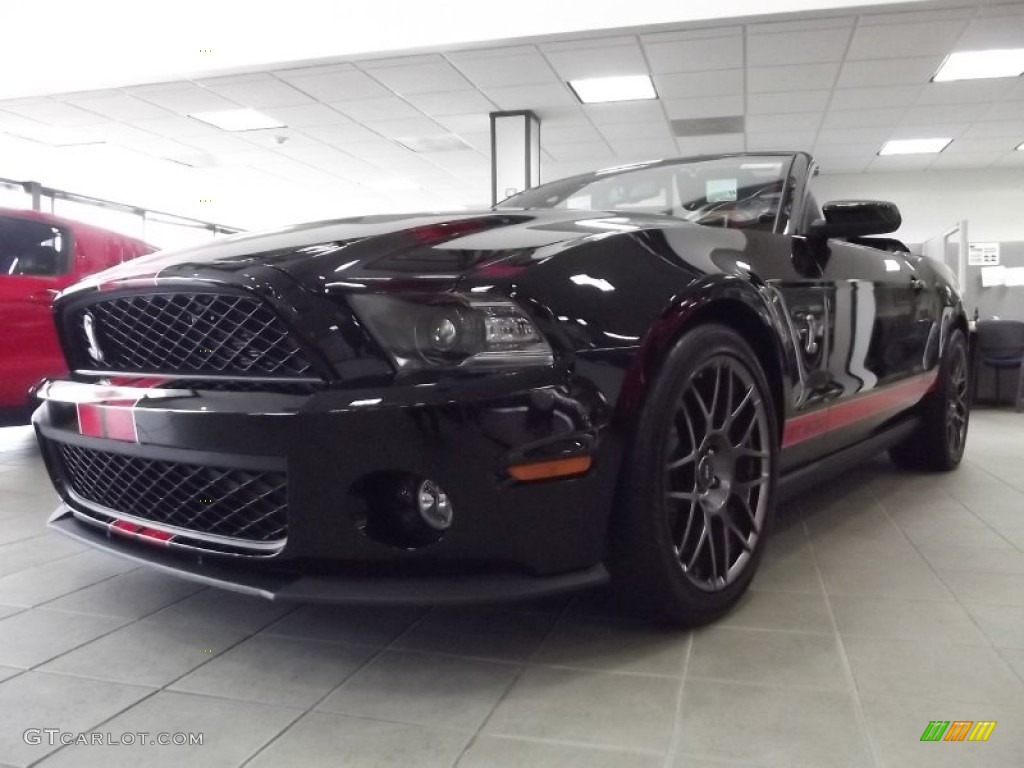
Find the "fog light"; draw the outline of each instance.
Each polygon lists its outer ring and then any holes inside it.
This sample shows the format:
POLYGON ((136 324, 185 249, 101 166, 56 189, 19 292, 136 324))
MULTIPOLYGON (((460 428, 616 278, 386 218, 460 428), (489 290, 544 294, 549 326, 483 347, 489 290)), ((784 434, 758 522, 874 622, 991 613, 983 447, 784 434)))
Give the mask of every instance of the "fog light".
POLYGON ((418 487, 416 496, 418 512, 425 523, 433 529, 439 531, 447 530, 451 525, 453 517, 452 507, 448 496, 437 484, 430 480, 423 480, 418 487))

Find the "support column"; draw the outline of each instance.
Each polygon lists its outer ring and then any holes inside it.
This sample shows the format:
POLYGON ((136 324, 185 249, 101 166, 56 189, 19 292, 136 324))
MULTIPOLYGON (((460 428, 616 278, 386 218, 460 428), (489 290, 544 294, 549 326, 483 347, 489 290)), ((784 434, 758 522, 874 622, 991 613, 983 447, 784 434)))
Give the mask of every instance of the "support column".
POLYGON ((540 173, 540 120, 531 110, 490 112, 492 204, 538 184, 540 173))

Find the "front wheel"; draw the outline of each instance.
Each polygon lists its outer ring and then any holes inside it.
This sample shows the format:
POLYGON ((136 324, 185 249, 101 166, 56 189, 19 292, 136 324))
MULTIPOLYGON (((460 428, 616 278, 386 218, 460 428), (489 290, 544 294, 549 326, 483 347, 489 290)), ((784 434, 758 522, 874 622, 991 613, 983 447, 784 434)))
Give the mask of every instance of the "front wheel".
POLYGON ((630 604, 655 619, 677 625, 697 625, 714 619, 735 603, 749 585, 763 551, 765 537, 773 515, 778 445, 775 412, 764 372, 749 345, 729 327, 709 323, 685 334, 668 356, 640 416, 622 490, 622 508, 613 531, 612 564, 615 586, 630 604))
POLYGON ((897 466, 908 469, 936 471, 950 471, 958 466, 964 453, 969 419, 969 393, 967 343, 963 332, 957 328, 950 336, 939 369, 936 385, 920 405, 920 427, 906 439, 890 449, 890 457, 897 466))

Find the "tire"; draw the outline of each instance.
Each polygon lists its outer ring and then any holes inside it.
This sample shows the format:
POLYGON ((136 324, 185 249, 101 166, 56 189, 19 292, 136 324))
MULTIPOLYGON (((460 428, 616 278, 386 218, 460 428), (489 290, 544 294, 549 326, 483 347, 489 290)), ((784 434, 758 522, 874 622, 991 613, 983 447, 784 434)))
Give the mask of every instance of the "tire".
POLYGON ((742 337, 726 326, 707 323, 687 332, 669 353, 640 414, 619 493, 620 504, 612 531, 611 556, 613 587, 626 606, 658 622, 678 626, 693 626, 709 622, 727 611, 746 590, 759 563, 774 512, 778 448, 778 428, 768 383, 756 356, 742 337))
POLYGON ((941 362, 936 386, 925 398, 920 405, 921 424, 917 430, 905 440, 891 448, 889 453, 892 460, 899 468, 929 471, 950 471, 958 466, 963 456, 970 413, 967 344, 963 332, 957 328, 951 335, 941 362))

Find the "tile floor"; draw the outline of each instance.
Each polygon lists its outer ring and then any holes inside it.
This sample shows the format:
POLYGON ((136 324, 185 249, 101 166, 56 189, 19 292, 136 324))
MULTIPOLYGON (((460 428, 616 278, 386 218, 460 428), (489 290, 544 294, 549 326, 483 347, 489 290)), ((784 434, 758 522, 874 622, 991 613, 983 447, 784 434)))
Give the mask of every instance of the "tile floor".
POLYGON ((1024 415, 982 410, 974 414, 967 459, 958 472, 943 476, 900 474, 881 458, 785 506, 754 587, 731 616, 694 633, 660 631, 615 614, 602 592, 528 605, 432 611, 278 605, 178 581, 91 551, 43 529, 54 499, 27 429, 0 429, 0 766, 406 766, 655 767, 897 768, 1024 766, 1024 415), (47 745, 24 742, 27 728, 111 734, 202 732, 203 746, 47 745), (996 720, 998 724, 988 743, 920 743, 926 723, 935 720, 996 720))

